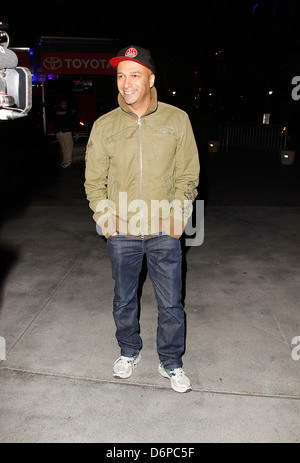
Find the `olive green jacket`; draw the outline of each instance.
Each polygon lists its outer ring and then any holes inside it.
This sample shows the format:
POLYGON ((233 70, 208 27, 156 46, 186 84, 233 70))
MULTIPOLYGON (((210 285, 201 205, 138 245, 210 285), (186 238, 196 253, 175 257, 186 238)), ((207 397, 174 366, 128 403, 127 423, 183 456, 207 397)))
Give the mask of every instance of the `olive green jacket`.
POLYGON ((140 118, 129 109, 121 95, 118 96, 119 107, 103 116, 94 123, 87 147, 86 158, 86 177, 85 186, 87 198, 94 213, 94 218, 107 238, 116 231, 126 234, 138 236, 153 235, 161 231, 178 238, 182 233, 185 225, 192 212, 192 203, 196 197, 200 171, 198 152, 189 118, 185 112, 173 106, 157 101, 157 93, 154 86, 151 91, 151 103, 146 113, 140 118))

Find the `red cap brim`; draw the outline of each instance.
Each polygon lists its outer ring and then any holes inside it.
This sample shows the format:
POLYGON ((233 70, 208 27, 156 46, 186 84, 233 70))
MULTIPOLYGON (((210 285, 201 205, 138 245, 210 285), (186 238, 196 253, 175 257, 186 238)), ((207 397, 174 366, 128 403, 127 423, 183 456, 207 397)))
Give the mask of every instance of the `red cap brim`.
POLYGON ((145 67, 148 69, 151 69, 143 63, 135 59, 134 59, 127 57, 121 56, 119 57, 115 57, 110 60, 110 64, 114 67, 116 67, 120 62, 125 61, 132 61, 144 66, 145 67))

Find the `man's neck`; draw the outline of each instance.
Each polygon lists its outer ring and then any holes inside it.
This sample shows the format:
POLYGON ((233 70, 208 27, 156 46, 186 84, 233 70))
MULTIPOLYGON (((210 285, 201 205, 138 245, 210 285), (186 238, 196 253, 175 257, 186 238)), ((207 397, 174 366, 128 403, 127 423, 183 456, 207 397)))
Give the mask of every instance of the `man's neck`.
POLYGON ((151 98, 148 98, 150 99, 141 105, 126 105, 128 109, 139 117, 139 118, 143 116, 147 111, 149 107, 151 102, 151 98))

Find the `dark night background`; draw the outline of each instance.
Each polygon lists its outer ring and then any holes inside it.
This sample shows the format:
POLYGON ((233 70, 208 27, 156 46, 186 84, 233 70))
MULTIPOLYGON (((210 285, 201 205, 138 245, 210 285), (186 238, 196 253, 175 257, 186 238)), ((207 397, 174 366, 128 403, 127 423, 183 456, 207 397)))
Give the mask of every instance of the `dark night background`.
POLYGON ((298 109, 291 98, 291 78, 300 74, 299 35, 299 22, 300 3, 295 0, 248 0, 172 1, 168 0, 145 3, 139 2, 130 3, 117 0, 75 2, 66 0, 54 0, 50 2, 28 2, 19 8, 14 1, 1 7, 1 20, 10 23, 11 46, 27 46, 34 47, 38 36, 69 36, 119 39, 121 47, 130 44, 138 44, 151 50, 157 64, 157 84, 161 101, 170 99, 170 91, 176 90, 176 97, 171 99, 174 104, 190 111, 197 106, 199 116, 207 117, 209 113, 225 118, 237 117, 245 120, 260 121, 264 112, 272 112, 272 122, 287 124, 293 120, 298 109), (270 89, 275 92, 271 99, 267 93, 270 89))

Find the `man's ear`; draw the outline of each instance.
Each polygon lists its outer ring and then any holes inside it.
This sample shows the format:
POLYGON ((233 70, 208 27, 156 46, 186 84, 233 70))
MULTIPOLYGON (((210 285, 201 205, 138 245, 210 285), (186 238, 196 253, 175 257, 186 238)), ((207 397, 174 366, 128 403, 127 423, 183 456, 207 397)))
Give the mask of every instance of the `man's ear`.
POLYGON ((151 88, 154 86, 155 79, 155 75, 152 73, 149 78, 150 89, 151 88))

